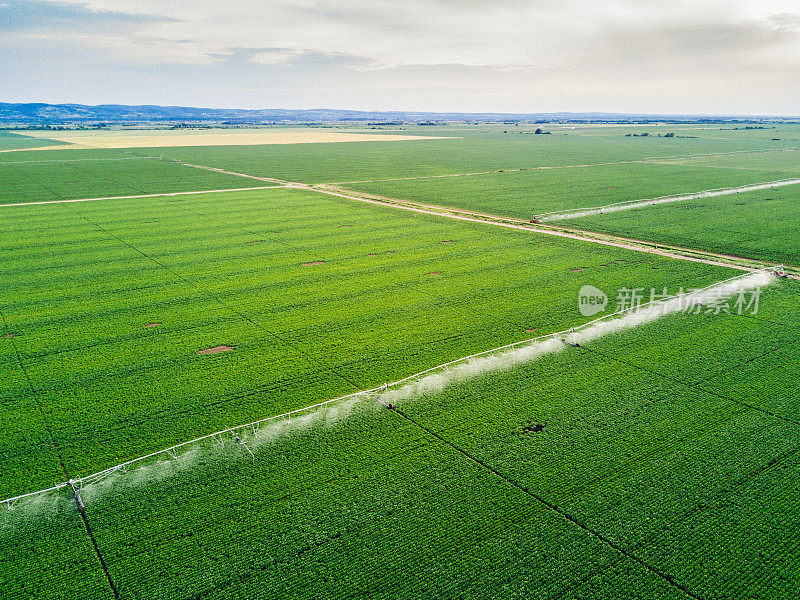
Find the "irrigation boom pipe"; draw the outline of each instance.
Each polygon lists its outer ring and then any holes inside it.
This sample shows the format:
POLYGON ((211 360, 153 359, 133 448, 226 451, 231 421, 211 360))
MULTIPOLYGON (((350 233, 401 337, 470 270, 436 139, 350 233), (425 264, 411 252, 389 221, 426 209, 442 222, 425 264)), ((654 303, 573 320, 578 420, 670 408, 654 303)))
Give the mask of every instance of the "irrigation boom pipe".
POLYGON ((761 269, 757 269, 742 275, 738 275, 715 283, 705 287, 696 289, 678 296, 658 300, 654 300, 611 313, 566 330, 542 335, 517 342, 457 359, 428 369, 388 384, 389 387, 393 387, 435 371, 440 370, 457 363, 466 362, 471 359, 526 345, 539 340, 557 337, 579 331, 599 322, 627 313, 646 308, 651 305, 661 304, 667 300, 684 297, 713 288, 758 272, 774 272, 781 269, 777 266, 761 269))
POLYGON ((604 205, 561 210, 538 214, 537 218, 543 221, 548 221, 552 217, 559 217, 576 213, 602 211, 627 206, 645 206, 651 203, 664 203, 670 200, 680 200, 699 199, 750 191, 756 191, 778 187, 800 184, 800 179, 796 178, 785 179, 766 182, 747 184, 741 186, 717 188, 692 192, 659 196, 651 198, 628 200, 604 205))
MULTIPOLYGON (((120 471, 125 472, 131 466, 165 454, 174 459, 180 449, 208 440, 213 439, 221 443, 225 434, 232 434, 236 437, 236 431, 250 429, 256 430, 260 425, 281 419, 287 419, 294 415, 315 410, 331 404, 351 399, 374 397, 380 401, 380 396, 389 389, 420 378, 432 372, 444 370, 453 365, 468 362, 473 359, 524 346, 540 340, 558 338, 580 331, 602 321, 677 299, 687 297, 759 272, 783 272, 781 265, 767 268, 757 269, 679 295, 640 304, 608 314, 574 327, 560 331, 542 335, 463 357, 430 368, 390 383, 386 383, 369 389, 327 400, 314 404, 233 427, 228 427, 127 461, 92 474, 60 483, 48 488, 0 500, 0 504, 4 504, 10 510, 18 501, 71 487, 95 483, 120 471)), ((248 452, 252 455, 250 449, 245 446, 248 452)))

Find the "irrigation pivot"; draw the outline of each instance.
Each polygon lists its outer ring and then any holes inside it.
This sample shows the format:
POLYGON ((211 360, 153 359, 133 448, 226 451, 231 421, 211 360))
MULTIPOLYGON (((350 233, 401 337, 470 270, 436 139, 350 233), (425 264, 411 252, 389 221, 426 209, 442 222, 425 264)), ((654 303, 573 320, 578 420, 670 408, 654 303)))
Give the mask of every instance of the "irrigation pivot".
POLYGON ((236 432, 229 428, 228 428, 234 439, 235 443, 240 445, 249 453, 253 460, 255 460, 255 456, 251 449, 247 445, 243 439, 246 434, 243 429, 241 438, 236 432))

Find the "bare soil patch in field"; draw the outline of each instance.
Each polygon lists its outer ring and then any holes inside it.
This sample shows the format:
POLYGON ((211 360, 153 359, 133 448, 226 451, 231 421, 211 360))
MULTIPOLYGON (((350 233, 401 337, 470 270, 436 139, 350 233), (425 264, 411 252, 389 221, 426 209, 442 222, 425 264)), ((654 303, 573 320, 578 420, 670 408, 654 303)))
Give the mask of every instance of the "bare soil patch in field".
POLYGON ((314 266, 321 265, 325 263, 325 261, 312 261, 314 262, 310 262, 302 263, 302 266, 314 266))
MULTIPOLYGON (((106 132, 59 132, 57 136, 48 136, 48 138, 66 142, 72 145, 26 149, 29 150, 65 148, 81 149, 92 148, 129 148, 240 145, 307 144, 353 142, 379 142, 406 141, 430 139, 447 139, 441 136, 387 135, 311 129, 295 130, 253 130, 186 131, 158 130, 147 132, 112 131, 106 132)), ((24 134, 32 137, 40 137, 34 132, 24 134)))
POLYGON ((201 350, 196 353, 199 355, 203 355, 216 354, 224 352, 233 351, 235 347, 224 345, 221 345, 213 347, 207 349, 201 350))
POLYGON ((163 323, 159 322, 152 322, 154 323, 149 323, 146 325, 144 326, 147 328, 151 328, 159 326, 163 323))

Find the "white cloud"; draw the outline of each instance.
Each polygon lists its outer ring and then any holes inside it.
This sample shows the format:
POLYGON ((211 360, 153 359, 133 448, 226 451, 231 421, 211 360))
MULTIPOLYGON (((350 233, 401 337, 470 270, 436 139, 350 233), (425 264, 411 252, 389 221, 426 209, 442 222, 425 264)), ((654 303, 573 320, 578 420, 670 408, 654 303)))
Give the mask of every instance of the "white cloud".
POLYGON ((298 102, 321 106, 335 97, 354 107, 375 107, 382 95, 413 104, 401 108, 500 110, 598 109, 679 111, 733 109, 732 95, 742 107, 762 105, 764 111, 790 110, 787 99, 797 92, 800 63, 800 21, 796 0, 562 0, 410 0, 406 1, 364 0, 241 0, 232 5, 212 0, 196 0, 190 3, 167 0, 68 0, 58 4, 110 14, 134 14, 140 17, 109 31, 46 31, 4 34, 0 39, 21 48, 34 46, 46 37, 51 48, 60 38, 64 53, 94 52, 94 62, 115 65, 189 64, 215 66, 214 76, 240 86, 247 68, 269 72, 271 89, 265 86, 261 105, 269 104, 274 89, 295 90, 298 102), (324 82, 331 72, 331 83, 313 99, 307 84, 324 82), (700 98, 697 86, 717 97, 700 98))
POLYGON ((267 51, 258 52, 252 55, 250 60, 255 63, 266 65, 274 65, 285 64, 303 54, 300 50, 269 50, 267 51))

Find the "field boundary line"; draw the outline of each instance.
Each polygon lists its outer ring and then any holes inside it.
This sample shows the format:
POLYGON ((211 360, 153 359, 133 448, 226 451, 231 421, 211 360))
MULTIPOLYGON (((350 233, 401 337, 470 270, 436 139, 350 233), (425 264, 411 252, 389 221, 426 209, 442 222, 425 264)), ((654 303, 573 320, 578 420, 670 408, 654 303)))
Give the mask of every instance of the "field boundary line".
POLYGON ((286 184, 291 182, 279 179, 252 175, 239 172, 230 171, 225 169, 196 164, 188 163, 175 159, 174 162, 189 167, 218 173, 246 178, 280 184, 286 184))
MULTIPOLYGON (((696 249, 673 246, 589 231, 577 230, 543 224, 531 227, 531 222, 519 219, 463 210, 453 207, 426 204, 354 191, 338 187, 334 184, 311 184, 292 182, 274 178, 260 177, 201 165, 177 162, 186 166, 275 183, 284 188, 312 191, 342 198, 400 209, 418 213, 445 217, 463 221, 492 225, 611 246, 633 251, 649 253, 669 258, 737 269, 754 271, 766 268, 770 263, 749 258, 726 255, 696 249)), ((740 153, 791 151, 798 151, 793 148, 785 149, 745 151, 740 153)), ((800 275, 792 273, 786 276, 795 279, 800 279, 800 275)), ((790 271, 800 271, 794 265, 787 265, 790 271)))
POLYGON ((275 185, 271 186, 262 186, 239 188, 188 191, 147 194, 102 197, 74 199, 65 199, 45 201, 38 201, 19 203, 14 203, 0 204, 0 208, 7 207, 18 207, 35 205, 56 204, 110 200, 132 199, 162 197, 217 193, 225 193, 241 191, 280 189, 282 185, 275 185))
MULTIPOLYGON (((452 207, 425 204, 337 188, 332 184, 309 184, 286 181, 274 178, 260 177, 206 166, 174 161, 185 166, 272 183, 276 185, 212 190, 205 190, 78 199, 65 199, 22 203, 0 204, 0 208, 62 203, 82 202, 100 200, 130 199, 154 197, 166 197, 197 194, 279 189, 296 189, 320 193, 342 198, 414 212, 464 221, 485 224, 611 246, 633 251, 648 253, 670 258, 744 270, 754 271, 765 268, 769 263, 743 257, 732 256, 689 248, 685 248, 589 231, 576 230, 544 224, 533 226, 525 220, 462 210, 452 207)), ((800 279, 799 275, 791 274, 788 277, 800 279)), ((794 270, 795 266, 789 266, 789 270, 794 270)))
MULTIPOLYGON (((30 151, 47 151, 60 150, 68 148, 73 144, 65 143, 62 145, 47 145, 31 147, 15 148, 0 150, 0 154, 30 151)), ((87 149, 87 147, 73 148, 70 149, 87 149)))
POLYGON ((650 157, 646 157, 644 161, 662 161, 679 160, 701 158, 708 158, 747 155, 752 154, 761 154, 777 152, 795 152, 800 151, 799 147, 784 147, 782 148, 766 148, 750 150, 742 150, 726 152, 708 153, 702 153, 679 155, 674 155, 650 157))
POLYGON ((681 300, 752 275, 759 272, 768 273, 782 272, 780 265, 748 272, 722 280, 701 288, 662 300, 654 300, 611 313, 570 328, 526 339, 469 355, 426 369, 398 380, 282 413, 220 430, 165 448, 140 456, 83 477, 77 477, 50 487, 0 500, 8 509, 12 509, 15 503, 21 500, 69 488, 80 490, 85 486, 96 483, 116 473, 125 473, 130 468, 138 464, 160 456, 175 459, 178 451, 205 441, 215 441, 224 445, 224 439, 232 436, 241 444, 238 434, 244 435, 249 429, 256 434, 259 427, 268 423, 283 420, 313 412, 324 407, 349 400, 373 399, 382 403, 381 396, 389 390, 403 386, 413 381, 418 381, 434 372, 441 371, 458 364, 467 364, 474 359, 481 358, 525 347, 537 342, 548 340, 557 340, 569 346, 575 345, 566 338, 602 322, 645 309, 655 307, 676 299, 681 300))
MULTIPOLYGON (((756 271, 766 268, 770 263, 747 258, 713 253, 695 249, 664 245, 656 243, 587 231, 569 229, 555 226, 534 224, 517 219, 464 211, 458 209, 428 205, 343 190, 339 191, 326 186, 312 186, 304 184, 286 184, 286 188, 304 189, 347 199, 423 214, 529 232, 549 235, 610 246, 632 251, 648 253, 670 258, 741 270, 756 271)), ((795 279, 800 279, 798 275, 792 273, 786 276, 795 279)), ((792 271, 796 268, 791 265, 785 265, 792 271)))

